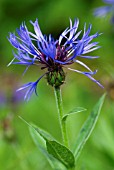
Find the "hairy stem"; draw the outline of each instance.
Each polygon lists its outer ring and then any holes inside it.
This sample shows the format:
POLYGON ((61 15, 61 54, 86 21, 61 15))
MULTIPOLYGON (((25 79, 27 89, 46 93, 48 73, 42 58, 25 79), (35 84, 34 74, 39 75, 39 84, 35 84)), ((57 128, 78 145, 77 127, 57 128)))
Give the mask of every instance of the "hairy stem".
POLYGON ((63 141, 64 145, 68 147, 68 140, 67 136, 66 123, 67 122, 63 121, 62 120, 64 114, 63 111, 62 100, 61 91, 60 87, 54 87, 55 96, 56 100, 56 104, 57 106, 59 119, 60 125, 62 136, 63 141))

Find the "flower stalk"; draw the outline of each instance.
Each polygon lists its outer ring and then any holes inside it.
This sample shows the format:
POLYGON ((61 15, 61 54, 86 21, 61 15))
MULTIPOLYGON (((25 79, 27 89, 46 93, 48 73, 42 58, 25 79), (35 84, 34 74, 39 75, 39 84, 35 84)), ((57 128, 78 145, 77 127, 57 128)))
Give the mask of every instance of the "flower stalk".
POLYGON ((60 86, 56 87, 58 86, 55 86, 54 89, 56 101, 57 108, 58 110, 58 114, 60 126, 62 135, 63 143, 67 148, 68 146, 68 140, 67 135, 66 122, 62 120, 64 114, 63 111, 62 98, 60 86))

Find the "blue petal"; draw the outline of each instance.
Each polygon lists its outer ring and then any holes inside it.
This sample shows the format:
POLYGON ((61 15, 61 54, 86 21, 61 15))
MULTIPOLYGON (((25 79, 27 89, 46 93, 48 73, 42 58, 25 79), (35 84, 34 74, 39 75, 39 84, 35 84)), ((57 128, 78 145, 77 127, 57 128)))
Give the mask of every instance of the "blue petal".
POLYGON ((38 40, 41 42, 42 40, 45 41, 45 39, 41 31, 38 23, 38 19, 35 19, 37 20, 33 23, 31 20, 30 23, 34 26, 34 30, 36 34, 38 40))
POLYGON ((84 56, 80 55, 79 57, 83 58, 92 59, 99 58, 99 56, 84 56))
POLYGON ((79 33, 76 34, 77 28, 78 30, 79 20, 77 19, 75 19, 73 27, 72 25, 72 21, 70 18, 70 28, 66 28, 62 33, 59 38, 59 46, 61 43, 63 38, 67 39, 66 40, 64 44, 63 45, 71 44, 68 42, 74 41, 74 39, 77 39, 75 38, 79 36, 79 33), (69 33, 69 37, 68 35, 69 33))
POLYGON ((54 59, 56 55, 56 46, 54 42, 53 37, 52 39, 50 35, 49 38, 49 43, 48 41, 44 41, 38 42, 38 47, 42 53, 46 55, 48 59, 50 56, 53 60, 54 59))
POLYGON ((24 22, 24 25, 22 22, 22 26, 21 24, 20 29, 17 29, 17 32, 19 36, 21 39, 22 40, 26 43, 30 43, 31 46, 31 38, 30 38, 28 30, 24 22))
POLYGON ((72 20, 70 18, 70 34, 68 40, 71 40, 75 34, 78 28, 79 22, 79 20, 77 19, 75 19, 73 27, 72 24, 72 20))
POLYGON ((89 26, 86 32, 86 25, 85 23, 84 29, 84 33, 82 39, 86 39, 88 37, 92 27, 92 24, 89 24, 89 26))
POLYGON ((16 48, 21 50, 22 51, 26 52, 32 55, 37 55, 38 57, 38 53, 36 48, 33 44, 30 36, 25 24, 22 24, 20 27, 20 29, 17 29, 17 34, 18 32, 19 37, 15 36, 15 34, 10 33, 9 36, 8 40, 9 40, 12 45, 16 48))
POLYGON ((104 0, 102 1, 108 4, 114 4, 114 0, 104 0))
POLYGON ((105 17, 107 14, 108 13, 110 12, 111 8, 110 6, 103 6, 105 7, 100 7, 95 9, 94 11, 94 15, 97 16, 101 17, 105 17))
POLYGON ((75 47, 73 56, 72 56, 69 58, 68 58, 67 62, 72 60, 78 56, 82 54, 83 54, 84 46, 83 42, 78 42, 80 43, 76 46, 75 47))
POLYGON ((23 99, 28 101, 33 93, 34 91, 37 96, 37 86, 42 77, 47 73, 43 74, 36 82, 30 82, 24 85, 20 88, 16 91, 18 91, 23 90, 29 88, 26 92, 24 97, 25 98, 23 99))
POLYGON ((96 74, 97 71, 91 72, 84 72, 77 70, 69 68, 68 69, 70 70, 84 75, 91 79, 93 82, 97 83, 100 87, 104 88, 103 85, 100 84, 99 81, 98 81, 92 77, 92 75, 96 74))
POLYGON ((35 61, 35 57, 33 58, 30 57, 28 53, 24 53, 18 50, 18 53, 16 54, 13 52, 15 59, 19 60, 19 62, 13 62, 13 64, 17 64, 26 65, 33 65, 35 61))
POLYGON ((17 39, 15 35, 16 34, 10 33, 9 32, 9 36, 8 39, 11 44, 16 48, 19 48, 19 44, 20 44, 17 39))

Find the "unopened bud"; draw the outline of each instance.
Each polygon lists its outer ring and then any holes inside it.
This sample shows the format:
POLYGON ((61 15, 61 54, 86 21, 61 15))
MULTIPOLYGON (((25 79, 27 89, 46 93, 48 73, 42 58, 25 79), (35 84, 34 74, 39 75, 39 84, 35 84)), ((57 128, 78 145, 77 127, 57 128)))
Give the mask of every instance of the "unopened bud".
POLYGON ((65 79, 65 74, 62 68, 60 68, 60 69, 52 71, 51 70, 48 74, 47 72, 47 79, 48 83, 52 86, 58 87, 64 83, 65 79))

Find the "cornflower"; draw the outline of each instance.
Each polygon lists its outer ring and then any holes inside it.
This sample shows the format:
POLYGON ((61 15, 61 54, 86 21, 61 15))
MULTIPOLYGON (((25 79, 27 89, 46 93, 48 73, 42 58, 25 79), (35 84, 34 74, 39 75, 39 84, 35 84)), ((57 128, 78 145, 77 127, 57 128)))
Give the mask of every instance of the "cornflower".
POLYGON ((8 41, 12 44, 12 46, 16 48, 18 52, 14 53, 13 51, 14 56, 13 60, 9 63, 9 65, 13 63, 14 64, 18 64, 27 66, 26 67, 25 73, 31 65, 36 65, 42 69, 40 70, 46 70, 44 74, 39 77, 35 82, 30 82, 24 85, 20 88, 19 87, 18 91, 25 89, 27 89, 24 99, 29 100, 33 92, 37 93, 37 86, 42 77, 46 76, 47 82, 51 85, 55 87, 58 87, 64 83, 65 79, 65 74, 63 68, 67 68, 69 70, 85 75, 100 86, 103 87, 99 82, 93 78, 93 76, 97 71, 98 70, 93 71, 85 64, 82 61, 78 60, 78 56, 80 58, 91 59, 98 58, 98 56, 91 56, 87 54, 97 49, 101 46, 98 46, 98 42, 90 42, 95 38, 96 38, 100 35, 98 32, 92 35, 89 35, 91 30, 92 26, 90 23, 87 29, 85 23, 84 28, 83 34, 82 30, 77 32, 77 31, 79 24, 79 20, 75 18, 74 22, 74 24, 70 18, 70 27, 68 27, 62 32, 57 40, 54 39, 51 34, 47 36, 42 34, 38 23, 38 19, 37 18, 35 22, 30 21, 34 28, 34 33, 30 32, 27 28, 24 22, 17 31, 18 36, 17 36, 13 33, 9 33, 8 41), (87 70, 86 72, 71 68, 68 66, 73 64, 78 63, 79 64, 87 70), (13 61, 16 59, 18 61, 13 61))
POLYGON ((103 6, 95 9, 94 11, 94 15, 100 17, 105 17, 109 12, 112 16, 111 17, 111 22, 114 23, 114 0, 103 0, 104 3, 109 4, 107 6, 103 6))

